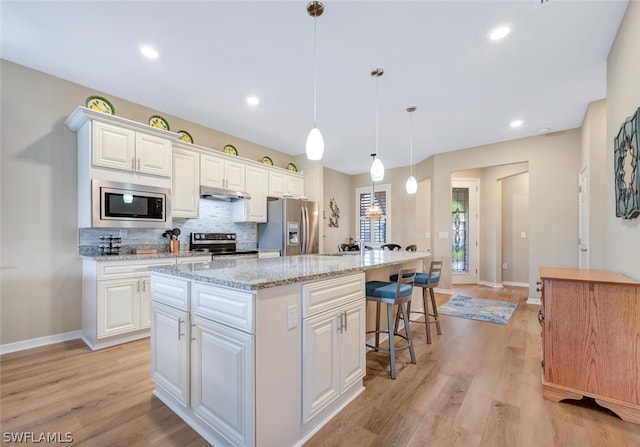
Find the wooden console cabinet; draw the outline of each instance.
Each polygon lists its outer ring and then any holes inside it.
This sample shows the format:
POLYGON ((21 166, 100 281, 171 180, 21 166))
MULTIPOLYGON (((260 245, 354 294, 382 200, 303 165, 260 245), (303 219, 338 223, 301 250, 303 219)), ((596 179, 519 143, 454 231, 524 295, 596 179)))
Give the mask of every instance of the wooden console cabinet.
POLYGON ((586 396, 595 399, 598 404, 613 411, 623 420, 640 424, 640 282, 611 271, 541 267, 540 274, 542 285, 542 307, 539 318, 542 329, 542 344, 543 390, 544 398, 557 402, 566 399, 581 399, 586 396))

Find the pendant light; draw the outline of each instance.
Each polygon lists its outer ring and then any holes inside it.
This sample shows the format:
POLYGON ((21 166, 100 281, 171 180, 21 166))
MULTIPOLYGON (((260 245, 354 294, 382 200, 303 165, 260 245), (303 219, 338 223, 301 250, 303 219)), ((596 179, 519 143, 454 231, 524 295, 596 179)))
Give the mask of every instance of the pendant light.
POLYGON ((381 68, 376 68, 371 71, 371 76, 376 77, 376 150, 375 154, 372 154, 373 160, 371 167, 370 174, 373 181, 382 181, 384 178, 384 166, 382 162, 378 157, 379 133, 379 118, 378 101, 379 95, 378 90, 379 78, 384 74, 384 70, 381 68))
POLYGON ((407 194, 415 194, 417 191, 417 182, 412 172, 412 167, 413 163, 412 159, 413 139, 412 133, 413 125, 413 113, 417 108, 414 106, 406 108, 407 112, 409 112, 411 117, 410 122, 410 175, 406 182, 406 188, 407 194))
MULTIPOLYGON (((375 197, 375 181, 372 180, 372 188, 371 201, 370 205, 366 208, 365 215, 366 219, 371 220, 377 220, 383 218, 382 209, 378 204, 375 197)), ((376 161, 376 154, 371 154, 372 158, 376 161)))
POLYGON ((317 106, 317 42, 316 19, 324 13, 324 4, 318 1, 312 1, 307 6, 307 11, 310 16, 314 18, 314 105, 314 128, 310 131, 306 141, 306 155, 309 160, 318 160, 322 159, 324 148, 324 141, 321 133, 317 126, 316 120, 317 116, 316 112, 317 106))

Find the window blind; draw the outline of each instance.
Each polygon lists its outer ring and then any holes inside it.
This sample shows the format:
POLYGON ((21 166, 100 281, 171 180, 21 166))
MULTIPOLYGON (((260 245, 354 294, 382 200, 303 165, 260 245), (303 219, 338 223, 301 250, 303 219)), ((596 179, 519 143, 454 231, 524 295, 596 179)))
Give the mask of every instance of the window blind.
POLYGON ((375 198, 376 202, 380 207, 383 214, 383 219, 370 220, 366 218, 366 210, 371 205, 372 193, 368 192, 360 193, 359 198, 360 221, 359 230, 359 239, 360 239, 366 242, 383 244, 386 243, 386 215, 387 208, 386 195, 386 191, 375 191, 375 198))

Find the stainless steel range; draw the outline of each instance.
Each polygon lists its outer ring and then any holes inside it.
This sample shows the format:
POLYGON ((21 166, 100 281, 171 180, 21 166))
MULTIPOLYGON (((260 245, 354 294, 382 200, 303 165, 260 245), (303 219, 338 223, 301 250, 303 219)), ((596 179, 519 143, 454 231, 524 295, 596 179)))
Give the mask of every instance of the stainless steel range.
POLYGON ((221 258, 240 257, 251 257, 258 258, 258 250, 248 250, 238 249, 236 243, 236 233, 198 233, 191 233, 190 238, 190 251, 208 252, 212 254, 212 260, 221 258))

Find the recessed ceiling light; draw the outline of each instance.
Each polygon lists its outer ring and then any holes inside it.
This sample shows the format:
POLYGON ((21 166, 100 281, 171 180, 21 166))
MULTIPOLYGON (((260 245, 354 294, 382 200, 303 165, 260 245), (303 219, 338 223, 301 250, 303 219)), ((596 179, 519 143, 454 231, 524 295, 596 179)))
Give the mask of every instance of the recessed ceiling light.
POLYGON ((502 39, 507 36, 510 32, 510 28, 507 26, 500 26, 492 31, 488 37, 492 40, 498 40, 502 39))
POLYGON ((537 133, 542 134, 547 133, 551 131, 551 128, 547 127, 543 128, 541 128, 537 130, 537 133))
POLYGON ((522 126, 523 122, 522 120, 515 120, 510 123, 510 126, 515 128, 518 127, 522 126))
POLYGON ((159 52, 152 47, 147 45, 141 45, 139 48, 140 52, 146 57, 150 59, 157 59, 159 56, 159 52))
POLYGON ((251 105, 256 105, 260 103, 259 98, 258 98, 255 96, 249 96, 246 98, 246 102, 251 105))

